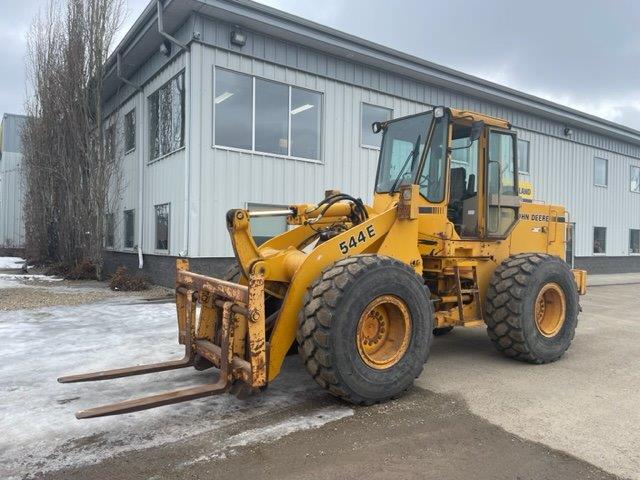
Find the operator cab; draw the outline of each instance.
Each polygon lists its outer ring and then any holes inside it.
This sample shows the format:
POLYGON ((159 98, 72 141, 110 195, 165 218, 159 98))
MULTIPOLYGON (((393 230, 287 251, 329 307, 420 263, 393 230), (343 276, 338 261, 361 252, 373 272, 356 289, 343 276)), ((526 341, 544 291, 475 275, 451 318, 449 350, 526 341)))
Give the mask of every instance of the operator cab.
POLYGON ((402 184, 418 184, 422 200, 420 213, 437 211, 437 205, 442 207, 442 211, 460 238, 476 238, 485 237, 504 238, 517 221, 520 201, 517 188, 517 151, 516 136, 507 122, 480 114, 438 107, 432 110, 382 123, 377 122, 372 125, 374 132, 384 131, 376 181, 376 193, 394 196, 402 184))
POLYGON ((453 224, 456 231, 461 237, 472 237, 478 234, 477 214, 478 208, 478 191, 477 186, 479 159, 478 152, 479 138, 472 138, 472 125, 451 122, 451 129, 452 133, 450 162, 449 201, 447 207, 447 216, 449 220, 453 224))

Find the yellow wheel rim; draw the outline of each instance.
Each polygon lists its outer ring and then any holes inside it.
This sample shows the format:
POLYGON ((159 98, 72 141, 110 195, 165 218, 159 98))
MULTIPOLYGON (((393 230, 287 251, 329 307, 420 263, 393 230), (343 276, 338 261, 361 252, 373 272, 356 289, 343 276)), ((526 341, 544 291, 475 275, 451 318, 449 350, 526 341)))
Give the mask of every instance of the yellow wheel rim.
POLYGON ((384 295, 375 299, 367 305, 359 320, 356 333, 356 342, 360 356, 365 363, 372 368, 382 370, 395 365, 404 355, 408 347, 411 336, 412 323, 409 311, 405 303, 397 297, 392 295, 384 295))
POLYGON ((561 329, 565 319, 566 309, 566 304, 564 292, 558 284, 554 283, 550 283, 543 286, 538 295, 535 302, 535 320, 538 331, 545 337, 554 337, 561 329))

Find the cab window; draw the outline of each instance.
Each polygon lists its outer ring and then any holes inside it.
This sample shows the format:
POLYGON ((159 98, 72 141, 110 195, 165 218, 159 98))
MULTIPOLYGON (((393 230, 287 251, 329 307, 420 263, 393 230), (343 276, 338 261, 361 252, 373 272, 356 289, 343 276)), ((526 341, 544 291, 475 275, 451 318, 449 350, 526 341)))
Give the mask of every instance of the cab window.
POLYGON ((477 187, 478 169, 478 140, 470 142, 471 130, 471 125, 453 123, 452 127, 451 158, 451 168, 449 186, 449 199, 447 213, 449 221, 453 224, 456 231, 461 237, 474 237, 478 235, 478 191, 477 187))
POLYGON ((503 236, 516 221, 519 204, 519 198, 517 194, 517 178, 515 136, 511 132, 491 131, 489 137, 489 159, 487 169, 487 191, 488 195, 487 234, 494 236, 503 236))
POLYGON ((431 111, 426 113, 389 122, 383 137, 378 169, 376 188, 376 193, 386 193, 392 190, 396 191, 401 184, 412 180, 414 176, 426 144, 433 117, 431 111))
POLYGON ((420 192, 422 196, 432 203, 441 203, 444 199, 444 191, 446 175, 446 156, 447 134, 447 122, 445 116, 436 120, 430 146, 426 156, 424 164, 418 182, 420 186, 420 192))

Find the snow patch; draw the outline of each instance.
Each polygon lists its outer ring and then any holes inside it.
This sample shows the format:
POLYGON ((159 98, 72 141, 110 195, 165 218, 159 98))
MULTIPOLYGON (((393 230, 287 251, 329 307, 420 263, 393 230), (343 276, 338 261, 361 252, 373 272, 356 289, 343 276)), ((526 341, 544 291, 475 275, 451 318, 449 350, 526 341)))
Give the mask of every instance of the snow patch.
POLYGON ((64 279, 38 274, 6 274, 0 273, 0 288, 9 288, 32 287, 37 286, 37 282, 54 282, 61 281, 64 279))
POLYGON ((254 443, 264 443, 277 440, 296 431, 313 429, 318 428, 327 423, 338 420, 353 415, 354 412, 352 408, 344 407, 338 408, 332 407, 328 407, 309 414, 295 416, 282 422, 265 427, 249 430, 233 436, 229 438, 228 443, 229 447, 235 447, 244 446, 254 443))
POLYGON ((354 409, 346 407, 328 407, 301 415, 297 415, 278 423, 245 431, 230 437, 216 445, 211 446, 216 452, 200 456, 192 460, 181 463, 181 467, 215 459, 223 459, 235 452, 234 447, 242 447, 253 444, 273 442, 294 432, 319 428, 324 425, 353 415, 354 409))
POLYGON ((18 257, 0 257, 0 269, 19 269, 23 266, 26 261, 25 259, 18 257))
MULTIPOLYGON (((239 423, 251 425, 272 415, 304 410, 310 399, 325 398, 325 394, 313 381, 295 358, 288 362, 277 380, 263 393, 242 401, 231 395, 211 397, 126 415, 79 421, 74 418, 74 411, 117 401, 210 382, 215 374, 211 370, 198 372, 191 368, 93 383, 59 384, 55 379, 64 375, 180 358, 185 350, 177 342, 175 305, 129 301, 114 300, 77 306, 0 312, 0 433, 0 478, 21 478, 27 475, 94 463, 124 452, 169 444, 206 432, 211 441, 232 448, 231 444, 241 446, 247 437, 241 434, 229 438, 228 430, 241 430, 239 423)), ((350 409, 338 410, 298 416, 271 427, 265 427, 249 435, 267 438, 306 428, 349 414, 350 409)))

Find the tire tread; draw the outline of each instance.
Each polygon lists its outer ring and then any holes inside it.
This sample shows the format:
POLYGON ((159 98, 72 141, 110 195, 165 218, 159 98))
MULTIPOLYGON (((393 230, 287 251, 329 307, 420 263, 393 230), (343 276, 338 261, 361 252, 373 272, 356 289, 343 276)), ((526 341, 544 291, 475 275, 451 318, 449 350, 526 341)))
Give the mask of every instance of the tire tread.
MULTIPOLYGON (((558 258, 551 255, 539 253, 521 253, 510 257, 501 264, 495 271, 487 291, 485 305, 485 320, 488 335, 497 350, 509 357, 525 362, 536 364, 548 363, 556 361, 563 355, 564 351, 550 358, 544 359, 535 355, 526 341, 522 326, 522 315, 525 289, 534 273, 542 262, 556 261, 561 262, 558 258)), ((575 329, 571 329, 570 342, 574 339, 575 329)))
MULTIPOLYGON (((305 347, 299 349, 300 356, 307 370, 318 384, 329 391, 333 395, 346 401, 358 405, 366 405, 383 402, 401 395, 411 387, 408 387, 402 392, 374 402, 355 394, 341 380, 335 369, 328 346, 328 340, 336 308, 344 291, 357 277, 373 267, 400 266, 415 275, 414 271, 407 265, 389 257, 372 254, 363 254, 346 258, 338 261, 323 271, 307 290, 298 317, 297 342, 305 347)), ((415 379, 419 376, 427 359, 425 354, 425 358, 421 358, 419 371, 415 375, 415 379)))

